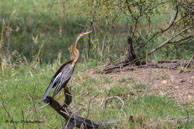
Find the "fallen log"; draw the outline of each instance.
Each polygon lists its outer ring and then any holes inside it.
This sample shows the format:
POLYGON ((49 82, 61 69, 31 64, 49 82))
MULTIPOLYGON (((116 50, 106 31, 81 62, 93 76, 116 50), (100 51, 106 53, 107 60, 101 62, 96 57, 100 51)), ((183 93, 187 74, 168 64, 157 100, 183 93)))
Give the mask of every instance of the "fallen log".
POLYGON ((133 70, 137 68, 161 68, 174 69, 174 70, 178 68, 179 66, 185 68, 194 67, 194 60, 189 60, 191 61, 185 60, 166 60, 162 61, 154 62, 149 62, 145 63, 145 62, 138 63, 138 65, 134 63, 130 62, 123 62, 113 65, 109 65, 104 68, 102 73, 105 74, 116 72, 128 70, 133 70))

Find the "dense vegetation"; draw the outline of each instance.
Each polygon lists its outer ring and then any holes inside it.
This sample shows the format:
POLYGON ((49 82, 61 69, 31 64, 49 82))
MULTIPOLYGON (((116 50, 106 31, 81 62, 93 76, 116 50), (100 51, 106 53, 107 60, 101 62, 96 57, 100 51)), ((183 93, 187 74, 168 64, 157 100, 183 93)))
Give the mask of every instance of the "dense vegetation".
MULTIPOLYGON (((130 78, 125 78, 116 83, 112 82, 110 78, 105 75, 99 77, 87 76, 85 71, 99 65, 118 62, 127 59, 127 39, 130 35, 133 41, 133 45, 137 56, 142 57, 149 55, 148 60, 188 59, 189 60, 194 52, 194 15, 193 8, 194 4, 192 0, 179 1, 173 0, 136 0, 132 1, 124 0, 84 0, 80 1, 60 0, 1 0, 0 3, 0 99, 0 127, 7 128, 17 127, 18 128, 60 128, 64 123, 63 119, 51 109, 47 107, 40 107, 43 105, 38 103, 40 98, 44 92, 52 76, 60 65, 71 58, 71 46, 75 38, 80 32, 93 31, 92 34, 81 39, 78 44, 81 56, 73 78, 74 81, 69 81, 72 88, 74 99, 73 103, 75 107, 79 106, 78 101, 82 98, 84 107, 80 114, 87 116, 87 112, 88 96, 94 96, 98 95, 92 105, 89 117, 96 120, 115 119, 122 120, 117 126, 120 128, 184 128, 190 128, 194 127, 193 122, 178 122, 178 124, 170 123, 167 120, 174 117, 182 117, 190 113, 194 113, 194 110, 190 103, 180 104, 173 100, 168 96, 157 96, 153 95, 139 94, 139 90, 144 91, 149 87, 130 78), (102 104, 103 98, 109 95, 116 95, 125 99, 125 113, 119 111, 121 104, 116 100, 110 103, 105 113, 102 104), (19 122, 13 123, 8 123, 11 119, 18 121, 24 120, 29 121, 39 120, 45 122, 31 124, 19 122), (136 92, 134 97, 125 97, 132 92, 136 92), (126 90, 127 83, 134 86, 126 90), (158 125, 156 121, 159 117, 162 122, 158 125), (109 85, 107 89, 102 86, 109 85), (131 115, 134 119, 129 119, 131 115), (156 52, 154 48, 158 48, 156 52), (84 97, 84 92, 87 93, 84 97)), ((63 97, 62 92, 57 98, 63 97)), ((102 71, 98 67, 96 71, 102 71)))
MULTIPOLYGON (((187 3, 178 3, 176 8, 176 1, 159 0, 137 1, 126 3, 125 0, 117 1, 86 1, 66 1, 63 5, 63 1, 51 1, 47 0, 43 2, 38 0, 32 1, 17 1, 8 2, 4 0, 1 3, 1 17, 0 21, 1 31, 1 59, 6 58, 11 62, 25 59, 31 62, 38 53, 41 63, 51 63, 61 54, 65 59, 69 59, 69 49, 77 34, 84 31, 92 30, 93 32, 89 38, 83 38, 79 44, 79 48, 81 52, 81 57, 82 61, 88 61, 88 59, 93 59, 100 61, 115 60, 124 56, 126 56, 127 36, 133 36, 134 47, 138 56, 144 55, 154 48, 175 35, 187 27, 192 26, 193 22, 193 15, 192 11, 188 12, 192 5, 184 5, 187 3), (172 26, 168 26, 173 22, 172 26), (176 15, 177 8, 178 10, 176 15)), ((193 36, 193 27, 190 27, 174 38, 165 46, 156 52, 150 59, 158 60, 165 59, 189 59, 194 51, 193 39, 189 38, 176 43, 176 41, 189 36, 193 36)))

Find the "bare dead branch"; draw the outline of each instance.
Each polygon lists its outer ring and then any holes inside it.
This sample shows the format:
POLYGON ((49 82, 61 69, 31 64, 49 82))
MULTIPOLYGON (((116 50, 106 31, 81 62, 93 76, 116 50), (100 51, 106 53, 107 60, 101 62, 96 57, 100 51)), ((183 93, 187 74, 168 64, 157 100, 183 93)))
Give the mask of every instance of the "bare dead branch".
POLYGON ((157 48, 152 49, 149 53, 148 51, 148 55, 151 55, 152 54, 159 49, 167 44, 172 40, 178 36, 185 31, 193 27, 194 25, 190 25, 192 26, 189 26, 181 30, 181 31, 170 38, 156 47, 157 48))
POLYGON ((118 65, 119 64, 113 65, 111 65, 104 68, 103 72, 100 73, 105 74, 107 74, 115 72, 120 72, 122 70, 133 70, 139 68, 162 68, 173 69, 177 69, 179 65, 180 66, 181 66, 181 62, 183 61, 185 62, 183 67, 186 67, 188 64, 188 67, 190 67, 194 66, 194 60, 187 61, 185 60, 164 60, 162 61, 158 61, 157 63, 151 62, 149 62, 143 63, 137 66, 137 65, 132 64, 124 62, 122 62, 118 65))
MULTIPOLYGON (((186 117, 182 117, 182 118, 172 118, 167 120, 162 120, 160 117, 159 118, 157 118, 156 122, 157 121, 157 125, 159 125, 160 124, 160 122, 165 121, 165 122, 171 122, 171 123, 174 123, 177 124, 178 121, 182 121, 182 122, 185 122, 185 120, 188 122, 189 120, 191 120, 190 117, 188 110, 182 107, 181 107, 175 110, 168 112, 165 116, 167 116, 172 113, 176 111, 185 110, 187 114, 187 116, 186 117), (176 122, 176 123, 175 123, 176 122)), ((154 122, 154 121, 153 121, 154 122)))
POLYGON ((124 111, 124 101, 118 96, 113 96, 106 98, 106 99, 104 103, 105 103, 105 108, 106 108, 108 100, 116 99, 121 100, 119 101, 123 104, 122 105, 120 109, 120 111, 124 113, 126 117, 126 113, 124 111))
POLYGON ((190 112, 186 109, 182 107, 179 108, 166 113, 163 117, 163 118, 161 117, 159 117, 155 119, 148 124, 146 124, 145 128, 150 128, 148 127, 155 125, 156 127, 154 128, 157 128, 159 124, 160 125, 162 123, 166 122, 174 124, 178 124, 178 122, 188 122, 192 120, 193 120, 194 116, 190 116, 189 113, 190 112), (185 110, 185 111, 187 114, 187 116, 179 117, 180 118, 175 117, 167 119, 162 119, 164 118, 177 111, 182 111, 180 110, 185 110))
POLYGON ((70 105, 72 101, 72 97, 71 92, 69 88, 65 88, 64 92, 65 96, 66 100, 65 98, 64 104, 66 105, 66 107, 70 105))
POLYGON ((87 115, 86 119, 87 118, 89 117, 90 109, 91 102, 100 94, 96 94, 92 99, 89 95, 88 109, 87 115))
POLYGON ((187 122, 193 119, 191 118, 194 118, 194 116, 183 116, 185 117, 176 118, 172 118, 166 121, 170 122, 169 121, 173 123, 177 123, 176 124, 179 122, 187 122))
POLYGON ((60 105, 57 101, 52 98, 53 97, 48 96, 46 100, 52 108, 56 111, 68 121, 70 121, 64 126, 69 127, 69 123, 71 126, 71 124, 75 125, 72 127, 76 127, 79 128, 83 123, 84 125, 84 127, 89 128, 98 128, 100 126, 109 126, 107 125, 115 123, 118 121, 116 120, 111 120, 98 122, 87 119, 80 116, 76 114, 72 114, 70 113, 69 109, 67 114, 67 110, 64 107, 64 105, 60 105), (69 113, 71 114, 69 115, 68 113, 69 113))
POLYGON ((169 41, 169 43, 173 44, 177 43, 182 42, 189 39, 194 38, 194 35, 189 35, 189 36, 182 38, 178 40, 173 41, 169 41))
MULTIPOLYGON (((79 128, 82 127, 89 129, 93 129, 98 128, 102 126, 109 126, 111 124, 118 122, 118 120, 114 120, 100 121, 99 122, 88 119, 80 116, 77 112, 73 112, 68 108, 72 100, 72 96, 71 93, 68 88, 66 88, 64 94, 65 92, 65 98, 64 102, 68 102, 66 103, 61 104, 58 102, 53 98, 49 96, 48 95, 45 101, 45 102, 49 104, 49 106, 53 108, 56 112, 66 119, 66 123, 63 128, 64 129, 71 129, 75 127, 79 128)), ((93 100, 96 96, 95 97, 91 99, 93 100)))
POLYGON ((184 68, 185 69, 187 69, 191 63, 194 57, 194 53, 191 58, 187 64, 184 68))

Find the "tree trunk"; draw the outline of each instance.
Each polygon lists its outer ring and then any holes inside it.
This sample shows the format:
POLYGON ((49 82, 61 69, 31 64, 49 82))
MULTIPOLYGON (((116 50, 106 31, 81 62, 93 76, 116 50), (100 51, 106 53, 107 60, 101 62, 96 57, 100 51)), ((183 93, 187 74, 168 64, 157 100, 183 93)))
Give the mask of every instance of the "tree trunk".
POLYGON ((133 44, 132 43, 132 39, 130 35, 128 38, 128 62, 133 62, 136 58, 137 60, 137 57, 134 51, 133 44))

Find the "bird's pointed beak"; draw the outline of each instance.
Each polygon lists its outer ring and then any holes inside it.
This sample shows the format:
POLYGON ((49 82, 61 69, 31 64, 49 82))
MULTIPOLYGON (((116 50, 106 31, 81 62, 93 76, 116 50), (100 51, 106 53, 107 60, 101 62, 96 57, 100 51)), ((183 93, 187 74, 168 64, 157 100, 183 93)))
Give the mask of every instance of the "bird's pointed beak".
POLYGON ((89 31, 89 32, 82 33, 82 35, 86 35, 92 32, 93 31, 89 31))

